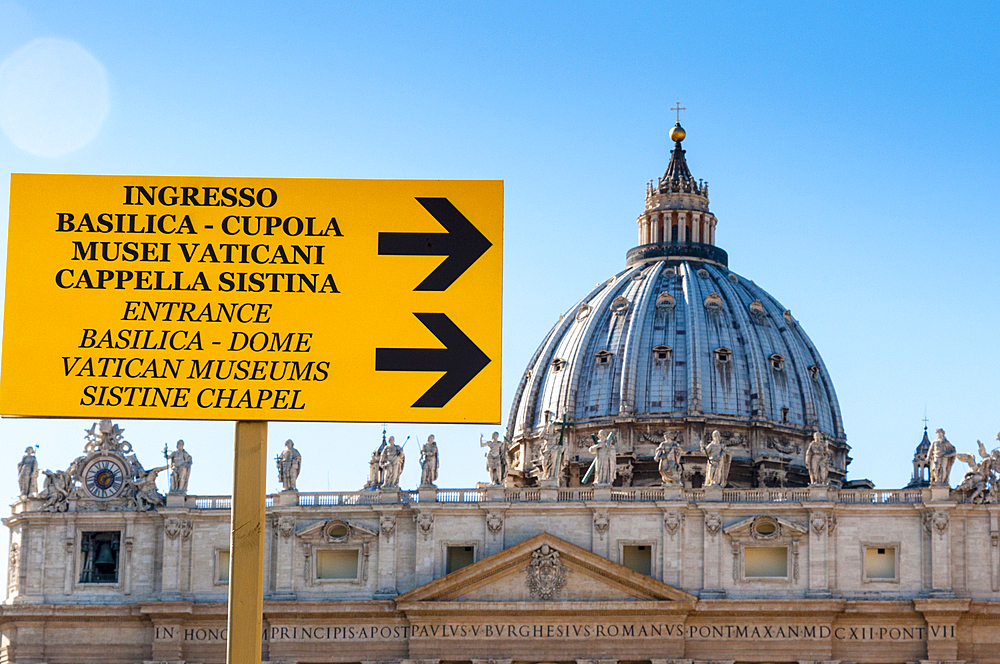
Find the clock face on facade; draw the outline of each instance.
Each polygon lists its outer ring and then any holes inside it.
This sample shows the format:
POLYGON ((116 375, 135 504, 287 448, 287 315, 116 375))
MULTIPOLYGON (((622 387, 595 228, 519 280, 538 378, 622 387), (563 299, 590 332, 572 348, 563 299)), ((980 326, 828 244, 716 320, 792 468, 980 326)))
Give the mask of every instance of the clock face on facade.
POLYGON ((125 470, 122 464, 114 458, 99 458, 91 463, 84 472, 84 486, 87 492, 94 498, 100 500, 105 500, 113 498, 121 492, 124 486, 125 470))

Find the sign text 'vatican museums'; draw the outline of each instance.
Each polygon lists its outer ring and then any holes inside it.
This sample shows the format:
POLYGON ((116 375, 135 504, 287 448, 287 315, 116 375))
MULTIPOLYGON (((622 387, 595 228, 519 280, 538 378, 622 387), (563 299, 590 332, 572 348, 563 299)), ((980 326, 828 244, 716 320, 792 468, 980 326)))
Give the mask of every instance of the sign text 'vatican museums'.
POLYGON ((277 179, 12 174, 0 410, 5 415, 32 416, 324 421, 499 422, 500 406, 502 227, 502 181, 428 181, 277 179))

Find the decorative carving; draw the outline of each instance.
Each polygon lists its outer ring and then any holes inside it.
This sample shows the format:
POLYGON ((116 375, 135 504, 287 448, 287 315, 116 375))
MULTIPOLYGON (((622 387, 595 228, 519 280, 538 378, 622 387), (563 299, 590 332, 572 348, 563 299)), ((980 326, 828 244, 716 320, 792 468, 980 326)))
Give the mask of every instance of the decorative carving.
POLYGON ((670 536, 673 537, 677 532, 682 524, 684 518, 684 514, 678 511, 669 511, 664 514, 664 527, 670 536))
POLYGON ((594 528, 602 538, 609 528, 610 522, 610 516, 608 512, 604 511, 600 511, 595 513, 593 517, 593 524, 594 528))
POLYGON ((379 525, 380 531, 386 538, 391 538, 394 532, 396 525, 396 520, 395 516, 389 515, 381 515, 379 525))
POLYGON ((981 460, 977 462, 974 454, 957 454, 957 458, 967 463, 969 467, 955 491, 965 496, 967 502, 978 504, 989 503, 994 504, 1000 501, 1000 485, 996 473, 1000 466, 1000 448, 994 449, 992 453, 988 452, 983 444, 977 439, 981 460))
POLYGON ((939 536, 943 536, 947 530, 950 518, 949 513, 945 511, 936 511, 933 513, 932 522, 934 527, 937 531, 939 536))
POLYGON ((19 544, 15 542, 10 545, 8 568, 9 579, 8 580, 9 585, 15 585, 18 578, 18 569, 20 554, 19 544))
POLYGON ((283 538, 286 539, 290 538, 294 532, 295 522, 295 518, 291 516, 277 516, 275 519, 275 530, 278 535, 283 538))
POLYGON ((421 449, 419 462, 421 466, 421 488, 431 488, 435 487, 434 481, 437 479, 439 465, 438 448, 436 444, 434 435, 429 435, 426 443, 421 449))
MULTIPOLYGON (((188 519, 184 519, 181 523, 181 537, 182 541, 189 541, 191 537, 193 530, 193 522, 188 519)), ((126 543, 130 548, 131 544, 131 541, 127 541, 126 543)))
POLYGON ((810 524, 814 533, 818 536, 825 530, 828 524, 828 519, 827 515, 815 511, 810 517, 810 524))
POLYGON ((797 454, 801 453, 801 443, 790 441, 786 438, 777 438, 769 436, 766 440, 766 444, 768 448, 776 450, 784 454, 797 454))
POLYGON ((301 455, 294 447, 293 441, 289 439, 285 443, 285 448, 276 459, 276 463, 280 481, 283 487, 283 491, 296 491, 296 481, 300 471, 301 463, 301 455))
POLYGON ((705 520, 705 529, 713 537, 719 532, 722 522, 721 516, 717 513, 711 513, 706 515, 705 520))
POLYGON ((94 452, 116 452, 124 455, 132 452, 132 445, 123 438, 124 429, 115 424, 110 420, 105 419, 94 423, 90 429, 86 430, 84 451, 88 454, 94 452))
POLYGON ((181 519, 176 517, 167 517, 164 521, 164 532, 170 540, 175 540, 180 535, 182 526, 181 519))
POLYGON ((486 519, 486 524, 489 532, 495 535, 499 533, 503 525, 503 514, 499 512, 488 512, 486 519))
POLYGON ((830 513, 828 516, 828 521, 827 528, 829 534, 832 534, 837 526, 837 519, 836 514, 830 513))
POLYGON ((415 517, 417 525, 425 540, 428 539, 431 533, 434 520, 433 514, 425 512, 419 514, 415 517))
POLYGON ((569 569, 561 563, 558 552, 547 544, 543 544, 540 548, 532 553, 532 559, 526 570, 526 582, 530 595, 546 601, 550 600, 566 585, 569 569))
POLYGON ((823 433, 819 432, 815 432, 805 454, 805 461, 809 474, 811 485, 824 485, 828 484, 828 479, 830 456, 827 440, 823 433))

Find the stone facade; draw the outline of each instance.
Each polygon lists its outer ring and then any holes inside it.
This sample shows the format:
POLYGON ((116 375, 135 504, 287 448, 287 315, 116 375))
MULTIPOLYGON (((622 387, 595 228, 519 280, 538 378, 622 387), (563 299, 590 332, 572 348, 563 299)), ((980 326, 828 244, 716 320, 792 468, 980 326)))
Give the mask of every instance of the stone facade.
MULTIPOLYGON (((268 498, 263 660, 290 662, 351 662, 401 660, 470 661, 671 660, 908 662, 917 660, 1000 662, 1000 505, 968 503, 945 487, 893 491, 810 489, 555 488, 541 489, 490 487, 482 489, 319 493, 284 492, 268 498)), ((8 598, 0 613, 0 660, 14 662, 224 662, 229 536, 228 498, 187 496, 155 511, 43 512, 41 499, 21 499, 5 522, 11 533, 8 598), (120 544, 114 579, 82 581, 83 544, 96 533, 117 533, 120 544)))

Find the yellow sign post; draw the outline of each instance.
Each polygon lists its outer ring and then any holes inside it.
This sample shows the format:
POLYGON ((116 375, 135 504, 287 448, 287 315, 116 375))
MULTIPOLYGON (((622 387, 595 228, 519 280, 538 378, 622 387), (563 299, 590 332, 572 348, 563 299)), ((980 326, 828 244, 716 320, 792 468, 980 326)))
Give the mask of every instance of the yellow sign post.
POLYGON ((499 422, 502 241, 502 181, 378 181, 13 174, 12 179, 0 413, 29 416, 195 419, 327 421, 499 422))
POLYGON ((227 659, 230 664, 260 662, 267 421, 499 422, 503 190, 501 181, 382 181, 12 174, 0 413, 13 416, 236 420, 227 659))

